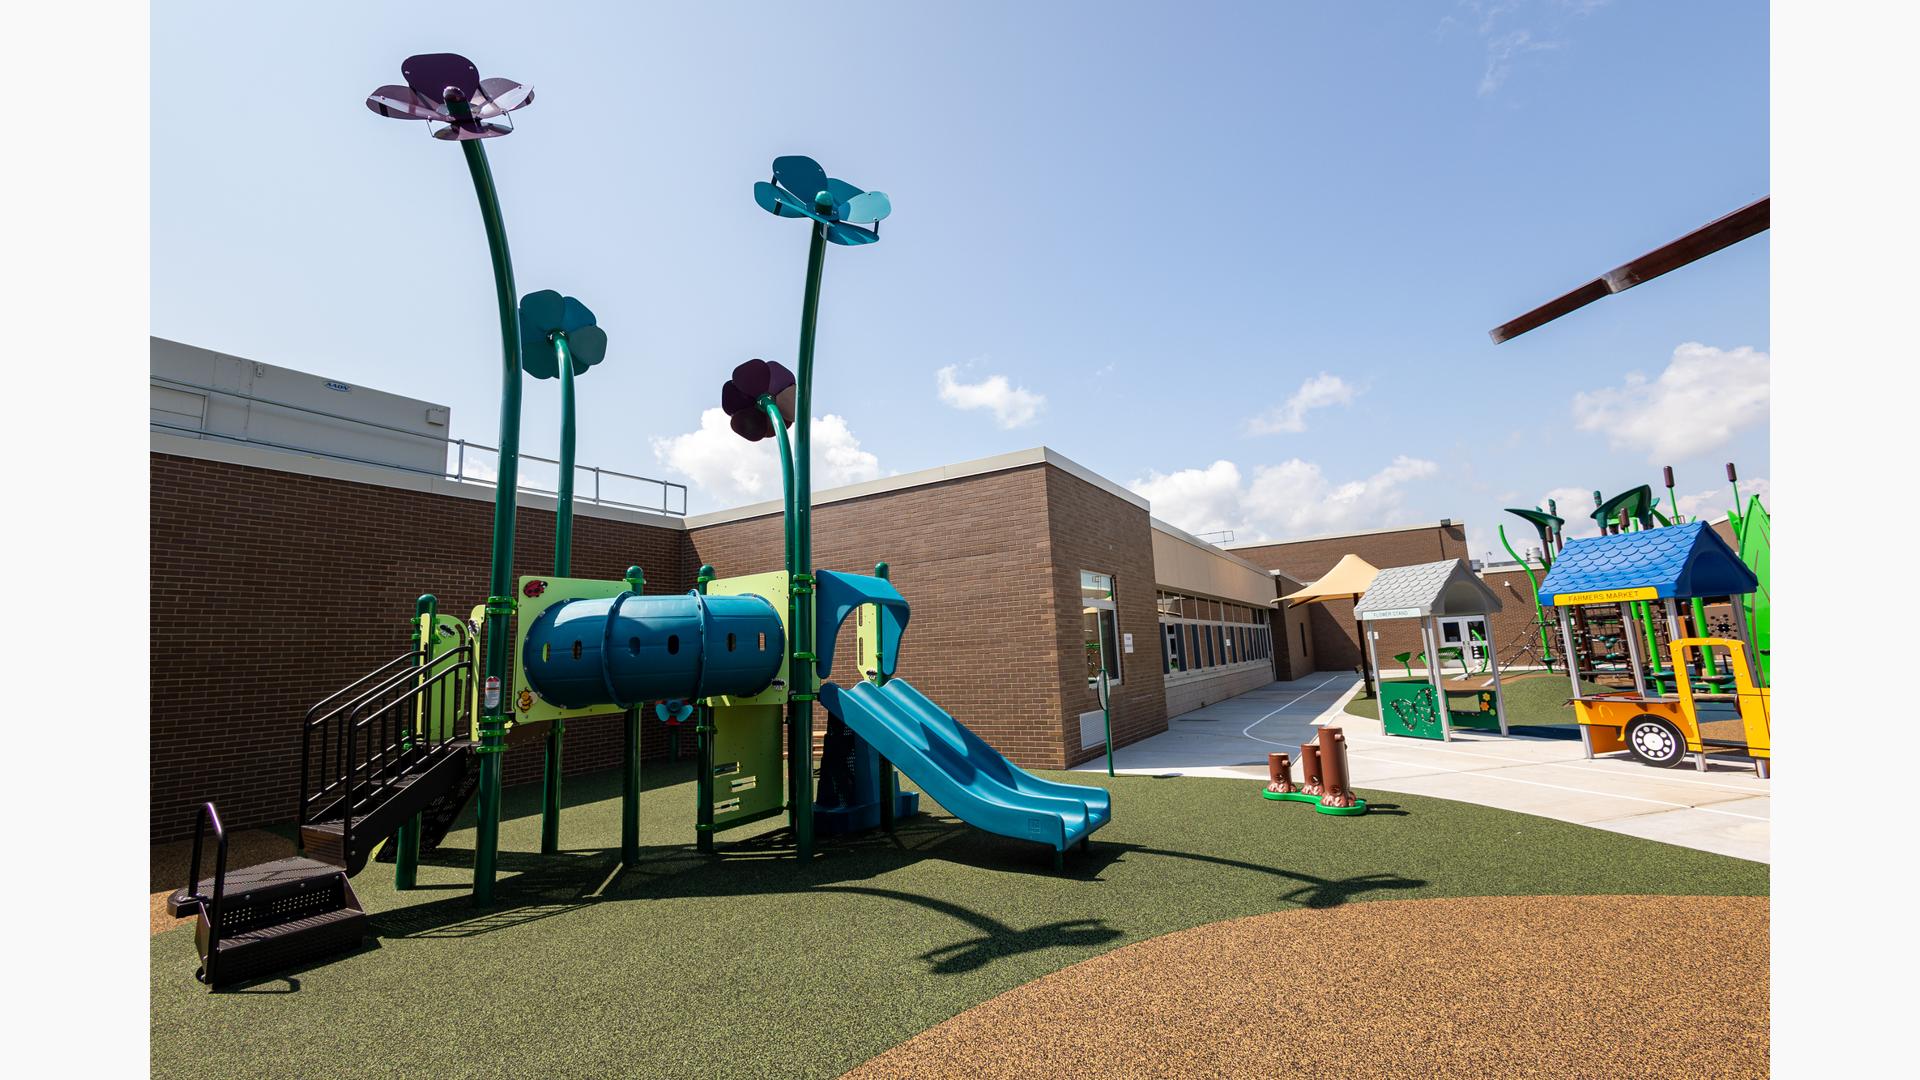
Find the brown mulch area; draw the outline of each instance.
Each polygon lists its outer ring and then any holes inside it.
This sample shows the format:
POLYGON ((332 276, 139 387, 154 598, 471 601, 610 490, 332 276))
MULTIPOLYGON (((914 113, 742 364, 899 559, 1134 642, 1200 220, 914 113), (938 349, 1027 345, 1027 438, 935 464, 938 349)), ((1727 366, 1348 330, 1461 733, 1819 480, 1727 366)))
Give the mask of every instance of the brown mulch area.
POLYGON ((1664 1076, 1765 1077, 1769 1067, 1768 901, 1765 897, 1543 896, 1445 899, 1360 903, 1321 910, 1294 910, 1215 923, 1127 946, 1015 988, 918 1035, 845 1075, 849 1078, 1091 1076, 1362 1077, 1664 1076))
MULTIPOLYGON (((165 898, 186 883, 192 854, 192 840, 184 840, 154 845, 151 849, 150 900, 150 929, 153 935, 191 921, 169 917, 165 909, 165 898)), ((294 855, 294 846, 289 839, 264 830, 246 830, 229 835, 228 864, 230 870, 294 855)), ((201 875, 204 879, 213 875, 216 846, 210 838, 203 848, 201 875)))

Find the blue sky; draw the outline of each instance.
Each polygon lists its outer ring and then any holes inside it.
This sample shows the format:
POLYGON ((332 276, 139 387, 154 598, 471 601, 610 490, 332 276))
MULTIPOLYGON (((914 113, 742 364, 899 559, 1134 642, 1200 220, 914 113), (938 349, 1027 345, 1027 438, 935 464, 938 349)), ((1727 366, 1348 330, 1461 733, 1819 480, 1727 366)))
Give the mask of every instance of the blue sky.
MULTIPOLYGON (((1768 26, 1763 4, 1634 2, 952 5, 462 5, 209 5, 168 1, 153 8, 152 327, 154 334, 452 405, 455 434, 492 443, 497 428, 497 336, 484 240, 459 150, 361 105, 411 52, 455 51, 538 90, 512 136, 489 143, 522 291, 553 287, 589 302, 612 337, 608 360, 582 381, 580 461, 691 483, 694 511, 778 496, 769 444, 744 445, 705 419, 731 366, 750 357, 792 360, 807 230, 759 211, 750 194, 776 154, 808 153, 835 175, 893 197, 881 244, 828 253, 816 388, 825 481, 905 472, 1044 443, 1153 499, 1157 514, 1196 531, 1232 528, 1240 540, 1465 518, 1476 557, 1493 548, 1500 507, 1631 486, 1673 464, 1699 509, 1723 510, 1721 461, 1737 460, 1751 488, 1768 476, 1768 238, 1764 235, 1496 348, 1486 329, 1768 191, 1768 26)), ((551 455, 557 427, 557 386, 528 384, 524 446, 551 455)))

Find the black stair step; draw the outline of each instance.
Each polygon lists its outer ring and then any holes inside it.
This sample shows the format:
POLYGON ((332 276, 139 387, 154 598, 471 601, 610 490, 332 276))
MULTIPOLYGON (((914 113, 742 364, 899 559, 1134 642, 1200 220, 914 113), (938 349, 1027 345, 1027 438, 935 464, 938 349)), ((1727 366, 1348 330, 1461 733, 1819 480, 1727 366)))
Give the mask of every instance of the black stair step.
POLYGON ((330 813, 325 820, 309 822, 301 827, 302 847, 309 856, 345 869, 349 875, 357 874, 365 865, 374 848, 393 835, 400 825, 462 782, 472 769, 472 742, 462 741, 443 746, 419 757, 406 773, 363 800, 355 798, 362 808, 352 813, 350 832, 342 816, 330 813))
MULTIPOLYGON (((236 897, 273 886, 294 884, 307 879, 339 873, 339 866, 309 858, 295 856, 229 871, 226 878, 225 897, 236 897)), ((176 918, 193 916, 201 909, 199 901, 189 896, 184 886, 170 895, 166 903, 169 914, 176 918)), ((215 885, 214 878, 208 877, 200 882, 196 891, 211 898, 215 885)))
MULTIPOLYGON (((449 832, 477 790, 479 778, 476 755, 464 752, 460 756, 464 769, 448 789, 432 799, 421 812, 422 830, 420 849, 423 854, 436 850, 449 832)), ((398 846, 390 843, 380 848, 373 858, 376 862, 391 863, 396 861, 398 846)))
POLYGON ((214 988, 245 981, 360 947, 365 939, 368 919, 364 910, 353 900, 350 905, 233 933, 219 939, 208 956, 208 922, 203 912, 197 933, 203 964, 197 976, 214 988))

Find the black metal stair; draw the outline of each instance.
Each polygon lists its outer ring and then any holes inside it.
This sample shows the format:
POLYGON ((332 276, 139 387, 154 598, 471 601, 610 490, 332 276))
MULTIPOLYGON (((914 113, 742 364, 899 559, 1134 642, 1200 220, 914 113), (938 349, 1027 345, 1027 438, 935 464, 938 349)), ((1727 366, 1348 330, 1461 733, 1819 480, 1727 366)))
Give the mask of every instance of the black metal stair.
MULTIPOLYGON (((477 769, 472 768, 474 743, 463 740, 415 751, 413 759, 386 783, 358 797, 350 812, 336 804, 325 816, 300 826, 301 845, 308 856, 344 868, 349 875, 360 873, 377 846, 395 835, 400 826, 417 814, 423 815, 435 802, 453 803, 447 796, 470 774, 477 780, 477 769)), ((443 804, 444 824, 434 842, 443 837, 464 804, 464 798, 447 813, 443 804)))
POLYGON ((471 720, 473 649, 467 644, 432 656, 417 650, 394 659, 310 709, 304 723, 298 822, 303 855, 227 872, 227 837, 214 804, 205 803, 195 815, 193 851, 187 885, 168 898, 168 911, 178 917, 197 916, 196 945, 202 964, 196 976, 215 989, 359 947, 365 936, 368 918, 349 882, 376 849, 410 819, 421 815, 423 849, 439 843, 473 791, 477 777, 473 742, 464 737, 471 720), (218 847, 213 877, 200 877, 205 827, 212 824, 218 847))
MULTIPOLYGON (((478 757, 472 753, 460 755, 463 771, 447 790, 436 796, 420 811, 422 827, 421 831, 420 850, 423 854, 436 850, 476 792, 479 781, 478 757)), ((398 845, 388 844, 380 847, 374 855, 374 861, 381 863, 394 863, 398 845)))
POLYGON ((363 942, 368 918, 341 867, 297 856, 226 873, 227 836, 213 803, 207 803, 196 813, 194 845, 188 886, 169 897, 168 910, 176 916, 193 915, 197 918, 195 941, 200 963, 195 977, 215 989, 356 948, 363 942), (203 879, 199 876, 203 851, 204 827, 211 822, 218 843, 214 876, 203 879))

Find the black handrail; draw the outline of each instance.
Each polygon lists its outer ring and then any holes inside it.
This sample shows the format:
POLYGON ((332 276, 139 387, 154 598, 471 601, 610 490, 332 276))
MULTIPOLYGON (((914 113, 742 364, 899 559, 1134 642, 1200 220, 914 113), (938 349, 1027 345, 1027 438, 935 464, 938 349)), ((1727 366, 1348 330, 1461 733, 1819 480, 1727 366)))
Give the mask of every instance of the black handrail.
POLYGON ((423 696, 451 686, 455 701, 464 704, 467 696, 459 692, 472 677, 471 646, 460 646, 436 657, 420 669, 421 675, 449 656, 459 661, 406 687, 403 694, 369 712, 375 703, 370 701, 355 709, 344 726, 344 739, 350 764, 340 781, 344 788, 338 803, 342 808, 341 856, 349 857, 356 806, 360 800, 355 779, 364 773, 369 786, 376 791, 398 780, 414 762, 459 738, 464 709, 458 710, 441 735, 433 736, 431 716, 423 724, 410 707, 423 696), (353 754, 359 732, 369 728, 364 762, 353 754), (385 737, 376 751, 373 744, 379 723, 385 721, 385 737))
MULTIPOLYGON (((315 714, 331 703, 391 670, 403 662, 412 662, 409 671, 417 669, 420 650, 412 650, 386 662, 310 707, 303 719, 301 760, 298 786, 297 825, 305 825, 308 802, 306 791, 311 772, 311 731, 319 724, 323 725, 330 715, 316 722, 315 714)), ((327 743, 323 727, 321 743, 321 756, 323 765, 326 757, 327 743)))
POLYGON ((447 651, 424 663, 419 662, 423 654, 417 650, 396 658, 309 709, 303 732, 297 825, 303 826, 309 822, 313 807, 327 799, 330 793, 339 786, 353 765, 352 748, 344 737, 332 745, 336 751, 332 778, 322 780, 311 794, 307 794, 313 777, 311 766, 314 732, 319 732, 321 763, 326 764, 332 721, 341 717, 343 732, 350 727, 354 715, 373 701, 403 686, 412 686, 415 691, 424 690, 427 684, 418 680, 451 657, 457 661, 442 672, 471 664, 472 644, 467 644, 447 651), (319 709, 394 667, 403 660, 413 660, 415 665, 389 674, 378 684, 319 716, 314 715, 319 709))
POLYGON ((196 810, 194 820, 194 839, 186 893, 187 897, 198 901, 209 927, 203 974, 208 983, 213 982, 221 927, 221 909, 223 901, 228 852, 228 837, 213 802, 209 801, 196 810), (211 898, 200 892, 200 873, 205 826, 210 820, 217 840, 217 851, 213 890, 211 898))

